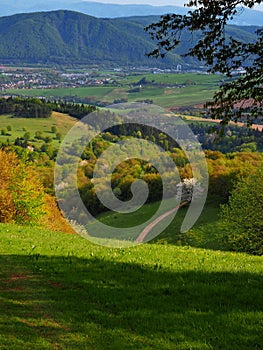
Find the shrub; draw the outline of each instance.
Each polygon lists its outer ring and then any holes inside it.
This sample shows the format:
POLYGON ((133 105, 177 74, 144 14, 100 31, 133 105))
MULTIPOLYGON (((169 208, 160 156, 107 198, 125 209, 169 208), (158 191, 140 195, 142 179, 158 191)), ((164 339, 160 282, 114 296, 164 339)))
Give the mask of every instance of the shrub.
POLYGON ((4 136, 8 134, 7 128, 3 128, 2 130, 1 128, 1 135, 4 136))
POLYGON ((45 227, 50 230, 73 234, 75 232, 73 229, 61 213, 54 197, 50 195, 46 194, 45 193, 44 200, 44 207, 43 207, 45 214, 41 219, 41 224, 45 227))
POLYGON ((229 203, 221 207, 221 218, 225 228, 225 232, 227 243, 230 249, 237 251, 259 255, 263 255, 263 166, 260 166, 255 173, 251 174, 237 183, 229 199, 229 203))

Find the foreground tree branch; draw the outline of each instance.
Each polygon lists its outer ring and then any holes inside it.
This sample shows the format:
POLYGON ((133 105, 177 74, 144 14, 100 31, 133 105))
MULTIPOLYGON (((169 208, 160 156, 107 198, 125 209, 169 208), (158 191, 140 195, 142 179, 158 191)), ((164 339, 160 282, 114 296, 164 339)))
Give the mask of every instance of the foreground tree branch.
POLYGON ((240 41, 231 36, 226 34, 226 25, 234 16, 243 11, 245 7, 251 8, 256 4, 260 4, 262 0, 247 1, 227 0, 229 1, 196 0, 190 1, 184 6, 191 8, 186 15, 168 14, 161 17, 160 21, 149 25, 146 29, 152 38, 156 43, 156 47, 149 55, 157 58, 164 57, 166 53, 174 49, 180 42, 183 31, 188 31, 193 34, 197 33, 200 39, 183 56, 185 57, 190 56, 195 57, 204 63, 207 67, 209 73, 221 73, 230 78, 227 83, 220 86, 219 91, 215 93, 213 101, 206 103, 205 107, 209 109, 209 113, 213 119, 220 118, 222 124, 226 124, 231 120, 239 120, 245 118, 248 125, 258 118, 262 115, 263 95, 263 29, 256 30, 257 38, 256 42, 250 42, 240 41), (246 74, 235 78, 232 77, 234 71, 241 67, 245 68, 246 74))

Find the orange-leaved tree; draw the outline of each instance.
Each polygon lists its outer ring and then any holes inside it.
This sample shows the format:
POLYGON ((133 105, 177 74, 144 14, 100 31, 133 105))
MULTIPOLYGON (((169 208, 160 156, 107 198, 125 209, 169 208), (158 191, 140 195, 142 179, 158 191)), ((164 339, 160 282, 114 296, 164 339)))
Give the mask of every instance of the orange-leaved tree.
POLYGON ((37 174, 33 168, 22 163, 14 152, 9 150, 0 150, 0 222, 6 222, 4 223, 12 222, 20 224, 25 224, 38 223, 43 214, 44 190, 43 186, 38 179, 37 174))

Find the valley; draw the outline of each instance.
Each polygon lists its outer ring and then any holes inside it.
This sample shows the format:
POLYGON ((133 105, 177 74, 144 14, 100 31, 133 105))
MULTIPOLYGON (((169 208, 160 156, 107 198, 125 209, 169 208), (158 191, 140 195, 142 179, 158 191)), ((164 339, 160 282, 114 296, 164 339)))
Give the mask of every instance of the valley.
MULTIPOLYGON (((219 75, 209 75, 201 72, 187 73, 153 69, 124 69, 101 71, 97 69, 67 70, 45 70, 41 71, 42 80, 52 79, 52 84, 45 85, 43 82, 41 88, 38 82, 34 85, 31 80, 32 74, 37 74, 35 69, 29 69, 16 68, 13 73, 6 73, 4 68, 1 76, 0 74, 0 84, 2 96, 22 96, 35 97, 49 99, 61 99, 71 102, 86 103, 104 107, 111 104, 118 103, 141 101, 149 102, 167 108, 193 107, 196 105, 204 103, 207 99, 212 98, 213 94, 221 83, 226 79, 219 75), (19 77, 20 85, 18 88, 15 77, 19 71, 19 77), (86 80, 82 80, 84 76, 86 80)), ((10 70, 6 68, 7 72, 10 70)))
MULTIPOLYGON (((78 0, 40 2, 36 0, 26 2, 12 0, 0 4, 0 9, 5 16, 0 18, 0 308, 0 349, 123 350, 151 349, 156 350, 234 350, 261 349, 263 344, 262 329, 263 305, 262 293, 263 171, 263 134, 262 107, 256 120, 249 105, 241 114, 237 124, 231 117, 226 126, 211 117, 211 110, 204 107, 219 89, 249 75, 253 57, 248 55, 242 67, 231 70, 230 74, 208 73, 209 66, 192 57, 181 56, 200 40, 200 32, 182 31, 179 45, 162 59, 151 58, 147 56, 156 46, 144 28, 157 20, 163 11, 179 11, 182 15, 186 13, 186 7, 105 4, 78 0)), ((232 36, 246 45, 256 40, 256 32, 262 24, 262 13, 252 9, 238 10, 224 30, 227 44, 232 36)), ((255 91, 262 92, 261 76, 256 78, 255 91)), ((249 87, 245 102, 251 102, 253 96, 249 87)), ((235 103, 230 111, 239 111, 235 103)))
MULTIPOLYGON (((114 82, 108 86, 69 87, 52 89, 46 88, 30 88, 7 90, 2 92, 3 96, 10 96, 29 99, 42 98, 47 104, 51 101, 65 101, 65 110, 67 104, 75 109, 88 102, 94 102, 93 108, 99 108, 103 105, 106 111, 108 105, 138 101, 150 104, 158 104, 173 113, 175 117, 181 117, 198 137, 205 152, 209 166, 210 184, 208 204, 205 209, 205 215, 211 209, 215 218, 219 213, 219 205, 227 200, 232 188, 232 182, 242 173, 247 173, 261 162, 263 148, 261 126, 254 125, 254 130, 232 124, 225 132, 227 136, 214 142, 216 132, 210 127, 217 127, 217 122, 205 117, 202 105, 223 80, 223 76, 197 73, 160 73, 113 71, 103 72, 92 72, 93 80, 103 76, 110 76, 114 82)), ((4 147, 11 147, 15 149, 19 157, 25 157, 36 163, 41 178, 45 183, 47 193, 53 193, 53 170, 59 148, 66 134, 76 124, 77 119, 65 113, 53 111, 49 118, 23 118, 23 113, 18 116, 4 114, 0 116, 0 144, 4 147)), ((125 135, 117 133, 111 135, 103 134, 94 141, 92 146, 83 150, 82 158, 83 163, 79 185, 81 194, 86 205, 96 216, 105 210, 99 203, 91 188, 92 174, 96 159, 104 149, 121 139, 125 135)), ((127 189, 131 183, 131 178, 140 178, 146 180, 151 189, 149 209, 157 206, 162 188, 160 175, 155 174, 155 169, 149 169, 142 163, 135 161, 122 164, 122 168, 116 170, 114 188, 120 192, 120 198, 125 201, 130 197, 130 193, 127 189), (137 175, 140 168, 141 175, 137 175)), ((180 226, 176 218, 157 240, 163 240, 173 244, 193 245, 193 241, 199 247, 207 247, 204 242, 210 242, 212 238, 207 236, 200 239, 198 229, 189 239, 180 237, 180 226)), ((161 133, 153 135, 146 132, 144 136, 155 139, 160 145, 165 147, 174 160, 182 177, 192 176, 187 157, 177 148, 163 140, 161 133)), ((120 215, 106 213, 102 215, 102 221, 109 215, 105 222, 119 226, 118 222, 124 220, 124 224, 132 226, 132 222, 137 222, 139 217, 144 219, 146 214, 141 214, 140 209, 134 218, 132 214, 120 215)), ((209 246, 220 249, 220 243, 218 239, 209 246)), ((137 134, 139 129, 134 128, 133 135, 137 134)), ((182 214, 186 211, 182 209, 178 212, 182 214)), ((155 213, 150 209, 149 214, 155 213)), ((211 223, 208 222, 209 232, 211 223)), ((76 143, 75 148, 80 148, 76 143)))

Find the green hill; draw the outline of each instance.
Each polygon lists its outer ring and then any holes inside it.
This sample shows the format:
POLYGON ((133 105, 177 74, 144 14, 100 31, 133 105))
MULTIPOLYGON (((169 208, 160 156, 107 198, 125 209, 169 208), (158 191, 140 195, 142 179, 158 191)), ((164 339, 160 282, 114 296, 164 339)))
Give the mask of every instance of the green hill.
MULTIPOLYGON (((144 27, 158 18, 153 16, 110 19, 95 18, 78 12, 60 10, 58 11, 21 14, 0 18, 0 59, 2 64, 10 63, 17 64, 50 64, 67 65, 90 64, 100 65, 105 64, 113 66, 123 65, 172 67, 178 64, 190 64, 198 67, 199 63, 193 60, 182 59, 178 54, 184 52, 193 42, 188 33, 182 37, 182 43, 176 52, 168 55, 165 59, 158 59, 148 58, 146 54, 154 49, 154 44, 151 40, 149 35, 144 31, 144 27)), ((250 27, 232 27, 231 32, 245 40, 250 40, 254 35, 250 27)))
POLYGON ((55 147, 59 147, 59 140, 56 140, 56 134, 52 132, 52 127, 56 127, 58 132, 61 134, 62 138, 76 122, 76 119, 67 115, 61 113, 53 112, 50 118, 39 119, 23 118, 15 118, 11 115, 0 115, 0 130, 9 128, 11 129, 8 133, 8 135, 0 135, 0 144, 8 140, 12 143, 18 138, 22 138, 27 131, 30 135, 29 143, 33 145, 38 145, 43 144, 43 140, 38 140, 34 139, 36 132, 40 132, 43 134, 43 138, 48 137, 52 139, 52 143, 55 147))
MULTIPOLYGON (((103 63, 115 65, 122 64, 143 64, 154 65, 159 64, 153 59, 148 59, 145 55, 153 46, 147 34, 145 33, 141 24, 122 20, 116 20, 100 19, 76 12, 60 11, 35 13, 31 14, 21 14, 0 18, 0 55, 2 62, 11 62, 18 63, 22 62, 31 63, 35 63, 78 64, 101 64, 103 63)), ((166 64, 171 64, 181 59, 170 54, 170 58, 166 59, 166 64)))

